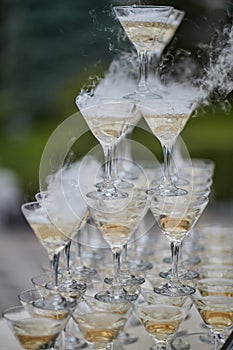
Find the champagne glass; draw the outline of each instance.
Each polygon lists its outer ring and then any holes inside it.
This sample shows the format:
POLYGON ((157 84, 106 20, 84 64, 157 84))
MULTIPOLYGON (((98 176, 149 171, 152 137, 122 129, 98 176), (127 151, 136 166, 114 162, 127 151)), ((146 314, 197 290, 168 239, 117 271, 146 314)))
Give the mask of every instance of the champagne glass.
POLYGON ((123 329, 131 313, 131 304, 125 300, 122 302, 110 303, 102 302, 96 299, 92 296, 85 296, 76 309, 72 312, 72 316, 78 324, 79 328, 83 335, 86 341, 93 350, 98 349, 105 350, 109 350, 113 349, 113 343, 123 329))
POLYGON ((146 99, 151 98, 151 99, 160 98, 160 96, 152 93, 149 89, 147 83, 148 56, 148 52, 154 44, 160 40, 160 36, 164 27, 165 27, 169 17, 174 7, 166 6, 152 6, 134 5, 132 6, 118 6, 114 7, 114 11, 129 39, 136 48, 140 64, 139 77, 139 83, 135 92, 131 94, 124 96, 126 98, 136 100, 146 98, 146 99))
POLYGON ((192 296, 196 307, 201 317, 205 324, 210 330, 214 340, 214 350, 219 350, 220 344, 219 337, 231 330, 233 326, 233 283, 232 279, 227 281, 223 279, 204 279, 199 281, 196 287, 196 292, 192 296))
POLYGON ((187 315, 192 305, 192 301, 188 297, 184 296, 174 297, 164 296, 155 294, 152 290, 142 288, 141 293, 138 302, 133 305, 136 314, 141 321, 145 329, 152 338, 155 344, 151 349, 162 350, 168 350, 170 341, 177 331, 181 323, 187 315))
MULTIPOLYGON (((53 266, 53 273, 54 277, 52 283, 54 289, 58 290, 58 268, 59 254, 69 240, 69 235, 65 234, 65 230, 62 230, 57 227, 51 222, 43 205, 36 201, 37 202, 29 202, 22 205, 22 211, 30 226, 42 245, 43 245, 47 252, 49 257, 51 266, 53 266)), ((61 301, 59 293, 56 298, 61 301)))
MULTIPOLYGON (((206 197, 210 194, 212 182, 212 178, 210 180, 208 174, 207 176, 203 175, 201 179, 202 179, 202 183, 195 183, 201 181, 195 177, 193 179, 192 175, 189 177, 187 177, 189 184, 185 186, 185 189, 187 189, 188 193, 191 193, 196 196, 201 197, 201 196, 206 197)), ((189 259, 189 255, 186 260, 182 258, 183 244, 184 242, 185 244, 185 239, 181 241, 182 247, 182 249, 180 249, 179 264, 179 278, 182 280, 191 280, 198 277, 198 273, 195 271, 191 270, 187 270, 183 263, 184 262, 188 265, 192 265, 194 262, 194 265, 200 262, 200 260, 198 257, 190 258, 189 259)), ((171 270, 168 270, 170 271, 160 273, 160 276, 164 278, 171 278, 171 270)), ((194 250, 192 244, 190 250, 194 250)), ((192 243, 191 239, 188 243, 192 243)), ((164 259, 165 262, 168 259, 164 259)))
POLYGON ((89 193, 89 196, 95 197, 99 195, 109 198, 123 198, 127 196, 127 193, 119 190, 114 182, 112 178, 112 168, 113 152, 114 148, 119 141, 121 137, 125 132, 130 123, 133 121, 135 114, 135 106, 132 102, 121 100, 114 100, 99 98, 88 96, 78 96, 76 99, 76 103, 88 125, 93 134, 100 143, 103 149, 105 160, 105 167, 104 182, 96 184, 98 191, 89 193))
POLYGON ((92 216, 103 237, 109 245, 113 253, 114 267, 114 275, 111 288, 109 290, 97 293, 96 297, 100 300, 107 301, 125 300, 125 293, 123 290, 121 283, 121 253, 124 246, 129 240, 140 221, 146 213, 148 207, 147 202, 147 196, 137 196, 138 191, 133 191, 127 198, 107 199, 100 197, 94 200, 89 200, 89 209, 92 216))
POLYGON ((62 232, 67 236, 67 241, 63 249, 65 253, 65 264, 66 266, 59 281, 59 291, 62 293, 70 293, 74 296, 76 292, 78 294, 85 291, 86 285, 80 281, 75 281, 72 277, 69 264, 70 256, 70 249, 72 240, 77 233, 81 230, 85 223, 85 221, 88 212, 86 203, 84 202, 79 188, 75 186, 72 191, 62 190, 60 189, 43 191, 36 194, 36 199, 45 209, 51 222, 62 232))
POLYGON ((172 263, 172 271, 171 278, 168 283, 158 288, 155 288, 155 291, 160 294, 176 296, 191 294, 195 292, 194 288, 190 286, 182 284, 179 279, 178 262, 179 264, 179 253, 184 237, 188 235, 201 215, 208 202, 208 197, 199 196, 190 194, 191 195, 170 197, 158 196, 154 196, 151 201, 151 210, 157 222, 163 233, 169 240, 171 249, 172 263))
POLYGON ((193 110, 194 106, 193 101, 187 100, 178 99, 164 99, 156 101, 150 101, 147 103, 141 103, 140 108, 142 115, 153 133, 160 142, 163 150, 164 160, 164 176, 163 183, 155 187, 155 192, 160 195, 173 196, 178 196, 187 194, 186 190, 177 187, 174 183, 172 177, 172 170, 171 168, 173 147, 177 138, 187 122, 193 110))
MULTIPOLYGON (((39 311, 41 307, 46 317, 50 317, 63 320, 65 328, 65 334, 64 341, 68 349, 71 350, 81 349, 88 345, 87 344, 73 335, 73 328, 75 324, 72 319, 70 319, 68 310, 62 306, 61 308, 56 305, 54 305, 50 302, 54 300, 51 297, 52 292, 47 290, 45 286, 39 288, 22 291, 18 296, 18 297, 22 305, 26 308, 33 314, 39 315, 41 312, 38 313, 38 307, 36 310, 36 306, 39 305, 39 311)), ((73 293, 72 298, 69 298, 70 294, 65 293, 64 297, 66 297, 66 306, 68 307, 74 308, 81 298, 81 294, 73 293)))
POLYGON ((3 313, 3 317, 8 323, 14 335, 21 345, 22 349, 29 350, 35 349, 39 350, 46 349, 54 349, 54 345, 56 340, 61 332, 63 328, 63 323, 61 320, 44 317, 32 316, 27 309, 22 306, 18 306, 7 309, 3 313))

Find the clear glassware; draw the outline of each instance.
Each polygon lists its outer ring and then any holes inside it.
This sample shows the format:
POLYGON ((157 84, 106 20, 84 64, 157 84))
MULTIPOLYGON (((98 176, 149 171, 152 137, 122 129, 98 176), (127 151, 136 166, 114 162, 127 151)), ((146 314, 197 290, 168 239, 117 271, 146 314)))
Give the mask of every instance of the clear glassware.
MULTIPOLYGON (((64 307, 57 306, 53 304, 54 302, 52 294, 53 292, 45 287, 48 283, 45 274, 41 274, 32 278, 33 283, 36 287, 36 289, 32 289, 21 292, 18 297, 22 305, 26 308, 32 313, 35 312, 35 306, 38 302, 41 307, 41 303, 45 311, 48 307, 48 313, 49 317, 52 309, 54 309, 55 318, 59 318, 61 309, 61 317, 64 318, 63 316, 67 314, 68 319, 64 326, 64 334, 62 342, 65 344, 65 348, 72 350, 84 349, 88 345, 82 339, 78 337, 78 332, 73 328, 76 327, 72 318, 68 317, 69 316, 67 312, 64 313, 64 307)), ((67 298, 71 301, 70 305, 65 299, 63 304, 71 307, 72 308, 76 306, 81 297, 81 293, 66 293, 61 294, 63 298, 67 298)))
MULTIPOLYGON (((54 276, 53 280, 51 284, 53 289, 58 291, 58 267, 59 255, 61 251, 69 240, 69 237, 64 232, 61 228, 57 228, 50 220, 44 206, 36 201, 23 204, 21 208, 24 215, 33 231, 39 240, 46 250, 48 254, 50 260, 50 264, 53 266, 54 276)), ((57 293, 57 301, 62 303, 59 293, 57 293)))
POLYGON ((172 13, 173 7, 167 6, 162 6, 134 5, 132 6, 118 6, 114 7, 114 11, 129 39, 135 47, 137 52, 140 64, 139 77, 139 82, 136 91, 123 97, 129 99, 138 100, 150 98, 153 99, 162 97, 153 93, 149 90, 147 82, 148 64, 148 53, 152 47, 156 45, 157 42, 159 42, 162 32, 165 27, 169 17, 172 13))
POLYGON ((72 191, 62 190, 58 189, 39 192, 35 195, 36 200, 43 206, 51 222, 63 233, 67 236, 67 240, 63 250, 65 253, 65 268, 63 269, 61 277, 59 281, 59 291, 65 293, 75 295, 76 291, 78 296, 82 292, 84 292, 86 287, 83 282, 72 279, 70 271, 70 249, 72 240, 77 233, 84 226, 88 211, 87 210, 87 206, 77 185, 72 191))
POLYGON ((83 300, 79 303, 77 308, 72 312, 72 316, 78 324, 79 328, 82 333, 84 338, 90 347, 93 349, 109 350, 113 349, 113 343, 117 338, 119 334, 123 329, 131 313, 131 303, 125 300, 122 302, 110 303, 102 302, 96 299, 92 296, 85 296, 83 300))
MULTIPOLYGON (((190 256, 186 254, 186 258, 184 257, 183 256, 182 252, 184 251, 183 247, 183 243, 185 243, 185 238, 181 243, 182 246, 180 250, 179 263, 179 278, 182 280, 191 280, 198 277, 198 273, 193 269, 191 270, 186 268, 185 266, 198 264, 200 262, 200 258, 197 257, 199 256, 194 256, 190 257, 190 256)), ((196 180, 196 178, 192 178, 192 176, 188 177, 187 177, 189 184, 183 187, 189 192, 187 193, 192 193, 193 196, 204 197, 208 197, 211 191, 212 179, 208 179, 210 177, 202 176, 202 184, 196 183, 196 181, 200 181, 201 180, 196 180)), ((170 279, 171 277, 172 271, 170 270, 165 272, 165 271, 160 273, 161 277, 170 279)), ((194 250, 194 248, 191 243, 193 242, 190 239, 189 242, 191 245, 190 251, 194 250)))
POLYGON ((195 350, 199 349, 204 350, 213 350, 213 346, 212 342, 208 342, 204 343, 200 340, 208 334, 204 333, 188 333, 183 335, 179 335, 177 334, 171 342, 171 350, 195 350))
POLYGON ((169 240, 171 249, 172 263, 172 270, 171 279, 165 284, 160 287, 155 289, 156 292, 162 294, 175 296, 191 294, 196 290, 193 287, 184 285, 179 281, 179 272, 178 268, 179 264, 179 253, 184 237, 188 235, 201 215, 203 211, 208 203, 208 197, 198 196, 190 194, 191 195, 170 197, 158 196, 154 196, 151 201, 151 210, 157 222, 163 233, 169 240))
POLYGON ((151 290, 142 288, 141 293, 138 302, 133 305, 134 309, 138 317, 143 325, 145 329, 152 338, 154 342, 154 346, 150 349, 159 350, 169 350, 169 343, 174 336, 178 329, 180 325, 185 318, 192 305, 192 301, 186 296, 172 297, 159 295, 155 293, 151 290))
POLYGON ((20 344, 22 348, 27 350, 30 349, 54 349, 55 342, 61 332, 63 328, 63 323, 61 320, 44 317, 40 317, 32 316, 27 309, 22 306, 18 306, 7 309, 3 313, 3 317, 8 323, 14 335, 20 344))
POLYGON ((192 296, 195 305, 202 319, 207 327, 211 332, 214 342, 214 350, 218 350, 222 344, 221 338, 223 334, 232 329, 233 325, 233 280, 229 280, 221 279, 204 279, 199 281, 196 287, 196 292, 192 296))
POLYGON ((140 103, 140 108, 142 115, 153 133, 159 141, 163 149, 164 161, 164 167, 163 182, 157 185, 154 190, 157 195, 178 196, 187 194, 187 191, 176 186, 172 177, 173 173, 172 168, 172 157, 173 147, 177 138, 184 127, 193 111, 194 105, 193 101, 186 99, 183 100, 178 97, 175 99, 164 98, 156 101, 150 101, 147 103, 140 103))
POLYGON ((103 182, 95 184, 98 190, 90 193, 89 196, 95 198, 100 195, 109 198, 123 198, 127 196, 127 193, 118 189, 112 178, 113 152, 114 148, 122 136, 126 131, 130 123, 132 123, 135 115, 136 108, 133 102, 125 101, 121 99, 118 100, 98 98, 94 97, 88 95, 77 96, 76 103, 79 109, 93 134, 101 144, 103 150, 105 161, 105 170, 103 182))
POLYGON ((107 291, 99 292, 96 297, 101 300, 109 301, 124 300, 125 298, 125 293, 121 284, 121 255, 123 247, 129 240, 140 221, 144 216, 148 208, 147 195, 138 195, 138 191, 134 190, 129 197, 116 199, 105 199, 100 197, 96 200, 88 200, 89 204, 89 209, 92 216, 103 237, 109 245, 113 253, 114 267, 114 274, 111 288, 107 291))

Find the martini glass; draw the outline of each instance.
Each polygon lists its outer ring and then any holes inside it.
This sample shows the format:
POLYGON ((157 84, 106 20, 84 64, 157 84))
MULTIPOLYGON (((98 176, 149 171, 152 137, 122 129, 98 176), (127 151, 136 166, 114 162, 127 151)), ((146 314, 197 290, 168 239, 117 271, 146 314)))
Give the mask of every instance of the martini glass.
POLYGON ((151 349, 156 350, 168 350, 170 341, 174 336, 178 329, 181 323, 187 315, 192 305, 192 302, 189 297, 185 296, 173 297, 159 295, 155 293, 149 289, 142 288, 141 294, 139 298, 138 302, 133 305, 136 314, 140 320, 144 327, 146 331, 152 338, 155 344, 151 349))
POLYGON ((179 278, 178 263, 179 265, 179 253, 183 239, 189 234, 208 203, 208 197, 194 195, 190 194, 185 196, 176 196, 170 197, 158 196, 154 196, 151 201, 151 210, 157 222, 163 233, 169 240, 171 249, 172 263, 172 273, 169 282, 155 289, 155 292, 160 294, 174 296, 194 294, 195 289, 190 286, 182 284, 179 278))
POLYGON ((7 309, 3 312, 3 316, 9 324, 12 331, 16 338, 19 342, 22 348, 27 350, 32 349, 54 349, 54 344, 57 338, 61 332, 63 328, 63 323, 61 320, 38 316, 34 316, 26 309, 22 306, 18 306, 7 309))
POLYGON ((135 5, 131 6, 118 6, 113 8, 117 17, 130 40, 136 48, 140 64, 139 79, 139 83, 135 92, 123 97, 130 99, 140 100, 143 98, 160 98, 160 96, 154 94, 148 89, 147 80, 148 56, 149 51, 153 45, 160 40, 160 36, 164 27, 165 26, 174 7, 166 6, 150 6, 135 5))
MULTIPOLYGON (((104 197, 100 197, 94 200, 89 201, 89 209, 92 216, 103 237, 109 245, 113 253, 114 267, 114 274, 111 286, 109 290, 97 293, 96 298, 103 301, 111 302, 115 302, 118 300, 125 300, 125 292, 123 291, 123 287, 121 283, 121 255, 124 245, 128 242, 137 226, 147 211, 147 197, 137 196, 137 191, 133 191, 128 197, 115 199, 104 199, 104 197)), ((134 298, 137 298, 136 293, 134 298)))
MULTIPOLYGON (((61 230, 54 225, 50 220, 44 206, 37 201, 35 202, 30 202, 23 204, 21 208, 24 215, 30 226, 42 245, 46 250, 48 254, 51 266, 53 266, 53 273, 54 277, 52 283, 53 288, 57 290, 58 288, 58 269, 59 255, 62 250, 65 246, 69 240, 69 237, 61 230)), ((58 293, 58 299, 60 299, 58 293)))
MULTIPOLYGON (((210 179, 203 174, 202 179, 201 177, 202 183, 197 184, 196 181, 201 181, 195 177, 189 176, 191 177, 187 177, 189 184, 189 185, 184 187, 186 188, 189 193, 191 193, 196 196, 201 197, 208 197, 210 193, 211 189, 212 179, 210 179)), ((194 279, 198 277, 198 272, 191 270, 187 270, 184 264, 189 265, 200 263, 200 258, 196 257, 187 257, 185 260, 182 256, 182 252, 185 250, 180 248, 179 265, 179 278, 182 280, 190 280, 194 279)), ((160 273, 160 276, 167 279, 171 278, 172 271, 170 269, 169 271, 160 273)), ((169 259, 164 259, 164 262, 167 262, 171 259, 167 258, 169 259)), ((185 243, 185 239, 182 242, 182 248, 183 248, 183 243, 185 243)), ((194 250, 193 244, 191 248, 191 250, 194 250)), ((192 243, 191 239, 188 243, 192 243)))
POLYGON ((103 149, 105 160, 105 167, 104 182, 96 184, 98 192, 89 193, 89 196, 95 197, 99 195, 109 198, 123 198, 127 196, 127 193, 117 189, 117 187, 112 178, 112 168, 113 152, 114 148, 119 141, 121 137, 126 131, 127 128, 134 118, 135 114, 135 104, 129 101, 98 98, 87 95, 88 96, 78 96, 76 99, 76 103, 88 125, 93 134, 100 143, 103 149))
POLYGON ((198 282, 197 286, 196 291, 192 296, 196 307, 202 319, 207 327, 211 332, 214 342, 214 350, 218 350, 221 346, 220 341, 222 335, 226 334, 232 330, 233 326, 233 295, 232 291, 233 281, 225 279, 203 279, 198 282))
POLYGON ((71 191, 53 190, 43 191, 36 194, 36 199, 43 207, 45 209, 50 221, 59 230, 67 237, 65 244, 62 248, 65 252, 66 262, 66 266, 59 281, 58 291, 63 294, 65 293, 70 294, 74 297, 76 292, 79 297, 79 294, 84 292, 86 288, 86 285, 80 281, 78 282, 72 279, 69 266, 70 250, 71 242, 74 236, 82 227, 84 225, 87 211, 87 205, 83 200, 80 192, 78 188, 74 187, 72 193, 71 191))
POLYGON ((123 329, 131 313, 131 304, 125 300, 121 302, 111 303, 102 302, 96 299, 92 296, 85 296, 76 309, 72 312, 72 316, 78 324, 80 330, 91 349, 109 350, 113 350, 113 343, 123 329))
POLYGON ((172 163, 172 155, 173 147, 177 138, 187 122, 193 110, 194 106, 194 101, 177 99, 162 99, 155 101, 150 101, 147 103, 141 103, 140 106, 141 112, 148 125, 153 133, 160 142, 163 150, 164 160, 164 179, 162 184, 156 186, 155 193, 159 195, 176 196, 187 194, 186 190, 177 187, 174 183, 172 177, 172 171, 171 167, 172 163))

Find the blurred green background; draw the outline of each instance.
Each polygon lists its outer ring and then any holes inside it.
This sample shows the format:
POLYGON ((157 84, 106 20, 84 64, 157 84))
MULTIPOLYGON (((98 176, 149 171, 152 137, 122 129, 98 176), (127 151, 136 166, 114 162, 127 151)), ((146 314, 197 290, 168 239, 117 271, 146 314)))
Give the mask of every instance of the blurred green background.
MULTIPOLYGON (((113 5, 137 3, 132 1, 88 0, 52 0, 48 1, 40 0, 0 0, 0 62, 1 66, 0 75, 0 167, 11 169, 17 174, 22 191, 22 199, 29 199, 39 190, 38 178, 40 159, 47 140, 56 127, 66 118, 77 111, 74 101, 82 86, 87 82, 89 77, 103 74, 117 52, 122 49, 118 36, 120 25, 113 17, 111 9, 113 5)), ((224 113, 220 108, 205 110, 195 118, 191 118, 181 135, 186 144, 192 157, 208 158, 216 161, 215 184, 215 197, 221 200, 233 200, 233 112, 224 113)), ((197 44, 202 43, 209 43, 216 29, 226 23, 231 21, 232 1, 216 0, 183 0, 178 1, 147 1, 148 4, 172 5, 186 11, 186 17, 170 47, 173 53, 179 48, 190 51, 193 56, 197 56, 197 44)), ((160 154, 160 147, 156 141, 147 139, 150 146, 154 143, 155 153, 160 154)), ((90 134, 85 142, 94 142, 90 134)))

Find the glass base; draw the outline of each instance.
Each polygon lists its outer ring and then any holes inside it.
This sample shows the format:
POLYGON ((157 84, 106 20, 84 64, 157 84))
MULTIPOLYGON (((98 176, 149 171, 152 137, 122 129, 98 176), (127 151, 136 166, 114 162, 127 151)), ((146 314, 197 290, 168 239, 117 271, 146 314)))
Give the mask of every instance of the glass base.
POLYGON ((92 277, 96 275, 97 274, 97 270, 93 268, 90 268, 86 266, 82 265, 71 269, 71 273, 72 277, 76 278, 77 277, 92 277))
POLYGON ((167 197, 172 196, 180 196, 187 195, 188 192, 184 189, 179 188, 174 185, 164 186, 166 185, 160 185, 148 190, 147 193, 147 194, 151 196, 154 195, 167 197))
POLYGON ((213 342, 211 343, 201 343, 200 337, 205 337, 208 334, 202 333, 188 333, 184 335, 181 335, 177 334, 173 339, 170 344, 171 350, 195 350, 199 349, 204 350, 214 350, 213 347, 213 342))
MULTIPOLYGON (((137 276, 131 275, 130 274, 124 275, 122 274, 120 278, 120 285, 123 286, 137 286, 143 284, 145 281, 144 277, 137 276)), ((108 284, 112 285, 113 280, 114 279, 110 277, 106 277, 104 280, 105 283, 108 284)))
POLYGON ((148 89, 141 89, 139 88, 134 91, 134 92, 123 96, 124 99, 131 100, 136 102, 140 102, 144 100, 151 100, 158 99, 162 99, 162 96, 155 93, 154 93, 148 89))
POLYGON ((63 285, 59 285, 58 290, 61 295, 65 297, 79 298, 81 294, 84 294, 87 288, 87 287, 86 283, 80 282, 78 282, 73 280, 68 283, 64 283, 63 285))
POLYGON ((111 289, 106 291, 102 291, 98 292, 95 296, 96 299, 103 302, 114 303, 123 303, 130 300, 131 301, 136 301, 138 297, 138 294, 135 293, 134 295, 132 294, 131 293, 130 297, 131 298, 127 297, 127 293, 122 290, 124 289, 113 288, 111 289))
POLYGON ((169 282, 159 287, 155 287, 154 290, 154 292, 161 295, 172 296, 174 297, 179 296, 184 296, 193 294, 195 292, 195 288, 192 287, 187 285, 182 285, 182 284, 178 282, 174 283, 169 282))
POLYGON ((86 194, 87 197, 92 199, 97 200, 101 199, 106 200, 123 199, 128 197, 128 193, 122 191, 116 190, 118 191, 108 191, 96 190, 98 191, 93 191, 86 194))
MULTIPOLYGON (((198 277, 199 276, 198 272, 184 269, 179 269, 179 271, 178 276, 180 280, 192 280, 198 277)), ((166 272, 161 272, 160 271, 159 276, 163 278, 168 279, 170 280, 172 276, 172 271, 170 270, 166 272)))
POLYGON ((138 272, 142 271, 141 272, 145 271, 150 270, 153 268, 153 264, 150 262, 142 260, 141 260, 137 262, 131 262, 127 263, 129 264, 129 270, 130 270, 138 272))
POLYGON ((129 345, 134 343, 138 341, 138 337, 132 335, 127 332, 124 332, 124 331, 120 333, 118 337, 118 343, 121 345, 129 345))
MULTIPOLYGON (((116 178, 118 179, 113 180, 114 186, 118 189, 130 189, 134 187, 135 186, 131 183, 124 180, 120 178, 116 178)), ((95 187, 99 189, 102 189, 104 184, 105 183, 101 182, 96 184, 95 183, 95 187)))

